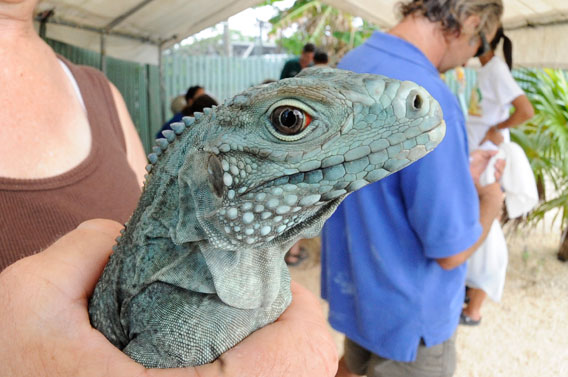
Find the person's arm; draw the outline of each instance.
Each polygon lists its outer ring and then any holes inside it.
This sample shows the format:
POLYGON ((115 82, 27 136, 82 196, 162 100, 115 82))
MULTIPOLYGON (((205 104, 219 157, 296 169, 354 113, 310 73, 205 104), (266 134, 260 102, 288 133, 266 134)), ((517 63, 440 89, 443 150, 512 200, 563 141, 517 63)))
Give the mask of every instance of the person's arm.
POLYGON ((498 146, 503 140, 499 130, 515 127, 522 124, 534 116, 534 110, 532 105, 527 96, 523 94, 515 98, 512 102, 514 109, 514 111, 509 118, 489 128, 484 138, 480 144, 481 144, 487 140, 491 141, 498 146))
POLYGON ((478 248, 485 240, 493 222, 500 212, 503 199, 503 194, 498 182, 494 183, 483 187, 479 190, 480 222, 483 230, 481 235, 475 243, 469 248, 459 253, 449 257, 436 259, 438 263, 444 270, 451 270, 463 264, 478 248))
POLYGON ((337 367, 337 352, 316 298, 305 289, 292 282, 292 303, 276 322, 256 331, 213 363, 191 368, 165 369, 147 369, 132 360, 109 342, 102 334, 90 325, 87 307, 89 298, 109 256, 121 225, 111 220, 90 220, 80 225, 43 252, 23 259, 10 266, 0 274, 0 376, 120 376, 207 377, 240 376, 261 377, 310 376, 321 377, 334 375, 337 367))
POLYGON ((496 182, 482 187, 479 183, 479 179, 482 173, 486 168, 490 158, 497 153, 495 151, 474 150, 471 155, 470 172, 473 178, 479 196, 480 218, 480 223, 482 227, 482 233, 476 242, 469 248, 457 254, 448 257, 436 259, 438 264, 445 270, 450 270, 455 268, 464 263, 478 248, 485 241, 494 220, 500 213, 504 197, 498 182, 502 174, 505 164, 505 160, 498 160, 495 166, 495 174, 496 182))
POLYGON ((141 140, 137 131, 133 123, 125 103, 122 96, 118 90, 113 84, 109 82, 124 135, 126 144, 127 153, 127 157, 129 164, 136 175, 138 182, 141 188, 144 183, 144 176, 146 173, 145 167, 147 164, 147 160, 141 140))

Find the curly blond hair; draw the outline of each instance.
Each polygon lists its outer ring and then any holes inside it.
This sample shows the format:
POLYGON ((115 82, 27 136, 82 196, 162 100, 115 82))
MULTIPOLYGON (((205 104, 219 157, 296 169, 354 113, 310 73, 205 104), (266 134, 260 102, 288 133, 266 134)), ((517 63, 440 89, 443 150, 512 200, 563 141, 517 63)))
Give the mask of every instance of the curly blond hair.
POLYGON ((476 15, 480 17, 481 21, 477 28, 476 32, 482 32, 488 35, 497 28, 500 23, 500 19, 503 13, 503 5, 501 0, 412 0, 408 2, 399 4, 401 15, 404 17, 414 14, 422 15, 432 22, 440 22, 444 31, 450 33, 461 32, 462 24, 469 16, 476 15))

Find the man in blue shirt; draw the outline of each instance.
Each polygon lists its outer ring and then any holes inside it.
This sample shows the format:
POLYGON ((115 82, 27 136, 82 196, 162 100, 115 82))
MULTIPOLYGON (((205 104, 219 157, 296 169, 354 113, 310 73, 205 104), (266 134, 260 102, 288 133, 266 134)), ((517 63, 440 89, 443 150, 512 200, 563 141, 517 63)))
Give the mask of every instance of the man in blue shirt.
POLYGON ((312 65, 315 51, 315 45, 311 43, 307 43, 303 48, 300 57, 294 58, 287 61, 284 66, 281 73, 280 79, 290 78, 296 76, 302 69, 312 65))
POLYGON ((464 117, 457 100, 439 77, 439 73, 463 64, 477 53, 495 33, 503 10, 501 0, 413 0, 402 6, 403 20, 387 33, 374 33, 368 41, 345 56, 338 67, 356 72, 380 74, 401 80, 410 80, 422 85, 441 105, 447 127, 445 139, 432 153, 405 169, 350 195, 328 221, 322 233, 322 295, 330 304, 329 321, 334 328, 346 334, 345 356, 340 362, 338 376, 350 376, 354 373, 370 376, 452 376, 455 369, 455 334, 464 298, 465 262, 485 237, 502 204, 502 194, 497 184, 481 187, 477 183, 480 172, 486 165, 488 156, 475 152, 471 167, 467 144, 464 117))

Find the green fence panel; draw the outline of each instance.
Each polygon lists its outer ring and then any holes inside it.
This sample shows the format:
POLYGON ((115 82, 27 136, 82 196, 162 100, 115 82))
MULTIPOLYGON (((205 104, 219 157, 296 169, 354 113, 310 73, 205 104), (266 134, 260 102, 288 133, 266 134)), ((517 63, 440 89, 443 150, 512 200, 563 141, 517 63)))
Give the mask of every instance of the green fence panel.
POLYGON ((53 49, 56 53, 66 58, 72 62, 76 64, 87 65, 98 69, 100 66, 100 54, 89 50, 73 46, 65 43, 50 39, 44 39, 53 49))
POLYGON ((185 93, 190 86, 199 85, 205 88, 207 92, 217 99, 220 103, 251 86, 259 84, 267 79, 278 79, 284 63, 290 56, 283 55, 267 56, 254 56, 245 58, 214 56, 192 56, 184 54, 178 54, 174 53, 164 54, 162 62, 166 97, 164 111, 168 118, 172 116, 170 109, 170 101, 177 96, 185 93))

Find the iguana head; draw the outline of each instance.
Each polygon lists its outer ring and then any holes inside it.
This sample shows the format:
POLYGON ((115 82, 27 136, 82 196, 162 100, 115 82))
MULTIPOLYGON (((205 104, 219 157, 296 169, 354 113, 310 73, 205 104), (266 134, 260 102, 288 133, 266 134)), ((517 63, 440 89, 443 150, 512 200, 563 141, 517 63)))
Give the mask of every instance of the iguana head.
POLYGON ((273 242, 284 243, 294 238, 318 234, 325 220, 348 194, 399 170, 427 154, 443 139, 445 128, 439 104, 421 87, 407 81, 403 82, 376 75, 360 74, 329 68, 313 68, 304 71, 296 77, 249 89, 202 116, 192 126, 192 142, 197 147, 189 149, 179 173, 180 181, 191 194, 187 199, 195 201, 192 210, 210 242, 224 248, 241 248, 273 242))

